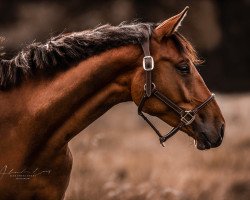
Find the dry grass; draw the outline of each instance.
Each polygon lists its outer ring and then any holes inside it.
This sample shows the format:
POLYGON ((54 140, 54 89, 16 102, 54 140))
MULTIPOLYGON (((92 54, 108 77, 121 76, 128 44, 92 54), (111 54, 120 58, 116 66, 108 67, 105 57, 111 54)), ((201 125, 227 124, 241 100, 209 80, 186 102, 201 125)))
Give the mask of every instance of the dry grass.
MULTIPOLYGON (((74 160, 73 169, 69 186, 65 200, 148 200, 146 199, 161 200, 165 199, 172 200, 243 200, 250 199, 250 159, 249 155, 250 149, 250 124, 248 115, 250 112, 250 95, 246 94, 244 95, 218 95, 217 100, 221 106, 223 112, 227 122, 226 135, 223 144, 220 148, 207 151, 199 151, 194 148, 192 139, 188 138, 185 134, 179 134, 167 142, 167 147, 163 148, 159 145, 156 137, 152 132, 136 114, 136 108, 133 104, 129 103, 117 106, 94 123, 75 138, 70 144, 74 160)), ((161 122, 160 126, 164 127, 161 122)))

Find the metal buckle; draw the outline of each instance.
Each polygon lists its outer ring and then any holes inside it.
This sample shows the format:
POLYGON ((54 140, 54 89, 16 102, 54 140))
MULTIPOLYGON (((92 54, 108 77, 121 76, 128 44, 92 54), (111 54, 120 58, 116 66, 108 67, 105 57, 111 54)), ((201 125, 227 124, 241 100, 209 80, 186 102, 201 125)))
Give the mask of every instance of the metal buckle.
MULTIPOLYGON (((155 90, 156 89, 156 85, 154 83, 150 84, 152 85, 152 90, 155 90)), ((146 89, 147 85, 145 83, 144 85, 144 91, 146 91, 146 89)))
POLYGON ((150 71, 154 69, 154 60, 152 56, 145 56, 143 59, 143 67, 145 71, 150 71), (146 64, 146 60, 150 62, 146 64))
POLYGON ((185 125, 189 125, 190 124, 195 120, 195 116, 192 111, 186 111, 185 110, 184 115, 181 116, 181 120, 185 125))

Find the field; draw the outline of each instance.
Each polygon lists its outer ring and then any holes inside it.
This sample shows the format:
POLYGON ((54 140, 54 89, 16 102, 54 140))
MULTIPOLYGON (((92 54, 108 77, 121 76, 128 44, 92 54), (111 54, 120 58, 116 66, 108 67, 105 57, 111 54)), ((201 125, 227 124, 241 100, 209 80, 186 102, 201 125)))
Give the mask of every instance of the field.
MULTIPOLYGON (((127 103, 121 104, 113 108, 75 138, 70 144, 74 160, 70 183, 65 198, 67 200, 166 200, 250 200, 250 123, 249 119, 250 109, 250 94, 234 95, 219 95, 218 93, 217 98, 227 123, 225 137, 222 144, 219 148, 206 151, 200 151, 195 148, 193 144, 193 140, 181 132, 167 142, 165 148, 160 146, 157 138, 151 130, 136 113, 136 107, 131 103, 127 103)), ((169 129, 168 126, 162 123, 157 124, 164 130, 169 129)))

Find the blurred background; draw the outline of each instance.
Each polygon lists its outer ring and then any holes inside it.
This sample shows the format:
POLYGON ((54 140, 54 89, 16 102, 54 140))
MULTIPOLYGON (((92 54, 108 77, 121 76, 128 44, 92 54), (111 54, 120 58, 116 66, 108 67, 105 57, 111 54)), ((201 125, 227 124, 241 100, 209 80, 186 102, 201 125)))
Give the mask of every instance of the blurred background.
MULTIPOLYGON (((250 125, 248 121, 250 110, 250 68, 249 64, 250 53, 249 49, 250 21, 249 11, 250 7, 250 0, 229 1, 203 0, 196 1, 174 0, 109 0, 103 1, 71 0, 43 1, 21 0, 0 0, 0 36, 6 38, 4 44, 7 57, 11 57, 23 47, 35 41, 43 41, 62 32, 78 31, 95 27, 101 24, 109 23, 116 25, 123 21, 131 21, 136 20, 150 22, 159 22, 179 12, 187 5, 191 8, 179 31, 190 40, 199 52, 200 57, 207 61, 199 69, 209 88, 217 93, 217 100, 226 119, 227 124, 225 140, 220 148, 202 152, 195 149, 192 140, 182 133, 167 142, 167 147, 163 148, 158 144, 158 140, 152 132, 136 114, 136 107, 131 103, 127 103, 117 106, 95 122, 75 138, 70 144, 74 160, 72 175, 65 199, 70 200, 120 199, 127 200, 153 199, 157 200, 166 199, 200 199, 204 200, 221 199, 244 200, 250 199, 250 125)), ((169 129, 168 125, 156 122, 164 130, 169 129)))

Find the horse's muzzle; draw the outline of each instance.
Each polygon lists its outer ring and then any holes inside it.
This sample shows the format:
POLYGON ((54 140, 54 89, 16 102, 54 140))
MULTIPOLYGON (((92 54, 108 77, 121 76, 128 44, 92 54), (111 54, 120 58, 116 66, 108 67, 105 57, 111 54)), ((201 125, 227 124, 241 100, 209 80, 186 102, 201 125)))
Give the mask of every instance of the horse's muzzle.
POLYGON ((224 131, 225 125, 223 124, 220 129, 219 137, 218 138, 216 142, 211 144, 213 145, 210 147, 215 148, 221 145, 224 135, 224 131))
POLYGON ((224 134, 225 125, 223 124, 222 124, 219 131, 218 131, 217 135, 217 139, 215 140, 210 139, 211 137, 208 133, 204 132, 200 132, 199 135, 195 141, 195 146, 200 150, 204 150, 212 148, 216 148, 216 147, 220 146, 223 140, 224 134))

